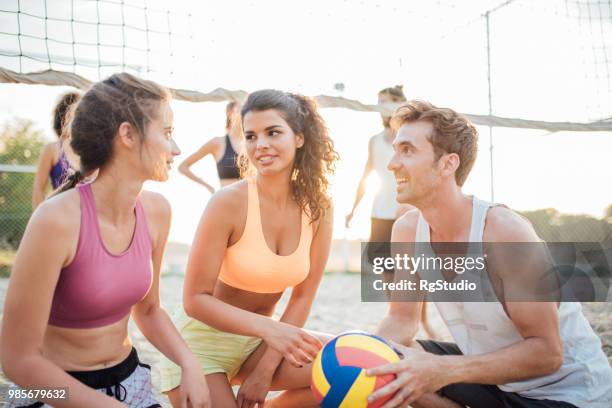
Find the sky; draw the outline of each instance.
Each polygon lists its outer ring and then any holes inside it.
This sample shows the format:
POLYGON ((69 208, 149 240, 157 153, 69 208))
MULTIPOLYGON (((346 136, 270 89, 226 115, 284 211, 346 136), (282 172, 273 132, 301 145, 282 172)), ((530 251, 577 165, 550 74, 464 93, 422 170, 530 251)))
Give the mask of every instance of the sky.
MULTIPOLYGON (((173 2, 172 15, 150 11, 146 21, 150 29, 170 30, 173 35, 149 34, 149 53, 125 49, 126 64, 147 65, 155 71, 143 74, 168 86, 208 92, 218 87, 251 91, 263 88, 274 88, 311 94, 339 95, 375 104, 377 91, 401 83, 409 98, 419 98, 466 113, 488 114, 486 26, 482 13, 503 2, 482 0, 470 2, 338 1, 301 2, 260 1, 208 2, 173 2), (339 81, 346 86, 342 94, 333 88, 339 81)), ((589 121, 612 116, 612 89, 610 83, 610 63, 602 68, 599 48, 611 52, 603 39, 612 37, 612 20, 603 15, 589 22, 576 17, 584 9, 567 9, 562 1, 527 2, 518 0, 490 14, 492 112, 496 115, 554 121, 589 121)), ((611 132, 579 133, 497 128, 493 130, 493 172, 495 200, 519 210, 553 207, 565 212, 598 215, 612 202, 611 132)), ((330 108, 321 110, 341 158, 330 190, 335 202, 335 237, 367 238, 371 203, 378 182, 374 175, 367 183, 370 187, 348 232, 343 226, 344 215, 350 210, 358 180, 366 160, 368 138, 382 130, 378 114, 330 108)), ((109 44, 124 42, 134 48, 144 48, 142 9, 129 6, 122 17, 131 28, 123 30, 107 24, 117 21, 117 5, 78 0, 77 19, 97 21, 98 14, 103 28, 99 34, 88 25, 48 22, 47 32, 51 38, 109 44)), ((224 103, 191 103, 174 101, 176 137, 185 157, 209 139, 224 134, 224 103)), ((50 111, 57 97, 69 88, 0 84, 0 124, 16 116, 33 119, 51 140, 50 111)), ((170 239, 188 243, 210 194, 174 170, 169 183, 149 183, 146 187, 166 194, 175 212, 170 239)), ((489 200, 491 179, 488 128, 480 127, 479 156, 464 191, 489 200)), ((115 72, 117 68, 92 69, 81 66, 98 60, 97 47, 77 46, 77 72, 91 79, 115 72)), ((0 56, 0 66, 24 72, 49 68, 48 64, 15 58, 0 56)), ((72 61, 72 47, 49 42, 53 61, 72 61)), ((46 58, 45 42, 22 37, 22 50, 46 58)), ((45 36, 39 19, 21 16, 21 32, 45 36)), ((213 159, 209 158, 194 168, 203 178, 217 182, 213 159)), ((57 1, 47 14, 60 19, 69 16, 70 1, 57 1)), ((122 61, 121 47, 100 47, 100 60, 122 61)), ((1 32, 15 32, 15 13, 0 13, 1 32)), ((0 35, 0 54, 16 47, 16 36, 0 35)), ((40 14, 42 1, 21 0, 22 11, 40 14)), ((15 9, 17 1, 0 0, 1 10, 15 9)), ((166 7, 162 2, 148 1, 150 9, 166 7)), ((53 64, 52 68, 72 70, 72 66, 53 64)), ((143 2, 127 1, 136 6, 143 2)))

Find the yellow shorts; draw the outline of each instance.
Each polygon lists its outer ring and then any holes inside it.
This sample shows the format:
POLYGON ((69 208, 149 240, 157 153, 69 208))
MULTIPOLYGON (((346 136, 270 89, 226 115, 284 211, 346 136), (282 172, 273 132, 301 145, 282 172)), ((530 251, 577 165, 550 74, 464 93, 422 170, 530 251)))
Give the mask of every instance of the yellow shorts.
MULTIPOLYGON (((175 324, 184 340, 200 362, 203 374, 226 373, 230 380, 238 373, 245 360, 255 351, 262 341, 260 338, 238 335, 221 331, 207 325, 182 313, 181 313, 175 324)), ((161 384, 161 392, 167 392, 179 386, 181 381, 181 368, 163 355, 160 362, 161 384)))

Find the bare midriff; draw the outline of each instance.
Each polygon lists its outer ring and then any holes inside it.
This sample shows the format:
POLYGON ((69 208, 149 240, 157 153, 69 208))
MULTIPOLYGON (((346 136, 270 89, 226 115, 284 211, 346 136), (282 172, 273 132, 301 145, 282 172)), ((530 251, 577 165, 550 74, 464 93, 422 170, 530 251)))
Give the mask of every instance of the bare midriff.
POLYGON ((218 279, 213 294, 214 297, 226 303, 244 310, 266 316, 272 316, 275 310, 277 304, 283 293, 258 293, 247 291, 230 286, 219 280, 218 279))
POLYGON ((132 344, 128 334, 127 325, 129 315, 119 321, 103 327, 83 329, 64 328, 48 324, 44 337, 42 353, 45 357, 66 371, 91 371, 110 367, 118 364, 127 358, 132 348, 132 344))

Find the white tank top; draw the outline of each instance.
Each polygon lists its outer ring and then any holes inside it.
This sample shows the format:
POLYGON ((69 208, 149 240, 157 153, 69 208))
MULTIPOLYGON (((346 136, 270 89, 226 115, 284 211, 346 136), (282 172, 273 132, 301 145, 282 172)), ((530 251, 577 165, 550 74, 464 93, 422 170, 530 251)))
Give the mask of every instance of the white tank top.
POLYGON ((373 166, 380 180, 380 187, 374 199, 372 210, 372 218, 394 220, 399 206, 396 200, 396 182, 393 174, 387 167, 393 155, 393 146, 385 141, 385 130, 372 138, 371 152, 372 156, 373 166))
MULTIPOLYGON (((558 310, 561 338, 563 343, 564 359, 562 366, 557 372, 546 376, 497 386, 503 391, 516 393, 527 398, 552 400, 568 402, 582 408, 612 408, 612 370, 603 351, 601 342, 582 313, 581 305, 577 302, 561 302, 558 310)), ((464 355, 474 355, 493 352, 524 340, 499 302, 435 302, 436 306, 457 345, 464 355)), ((481 243, 488 210, 493 204, 474 198, 469 242, 481 243)), ((430 232, 429 225, 421 214, 418 220, 415 239, 415 253, 433 257, 433 251, 430 245, 430 232)), ((485 270, 480 276, 482 290, 485 295, 494 291, 485 270)), ((444 279, 440 271, 428 270, 419 277, 428 280, 444 279)), ((475 245, 470 248, 470 256, 478 256, 478 246, 482 254, 482 245, 475 245)))

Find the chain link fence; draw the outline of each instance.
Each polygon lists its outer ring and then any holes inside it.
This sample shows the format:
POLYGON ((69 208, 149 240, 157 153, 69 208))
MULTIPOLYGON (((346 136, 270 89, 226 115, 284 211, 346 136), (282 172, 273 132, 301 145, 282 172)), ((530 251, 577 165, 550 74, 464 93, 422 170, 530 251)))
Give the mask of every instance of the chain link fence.
POLYGON ((0 134, 0 275, 4 276, 9 273, 15 251, 19 244, 32 211, 32 189, 34 181, 36 164, 45 144, 41 131, 36 129, 31 121, 23 120, 18 120, 5 124, 0 134))
POLYGON ((603 218, 596 218, 592 216, 586 215, 563 214, 555 209, 543 209, 539 210, 522 212, 522 215, 529 219, 540 238, 548 242, 591 242, 612 241, 612 203, 607 209, 603 218))

